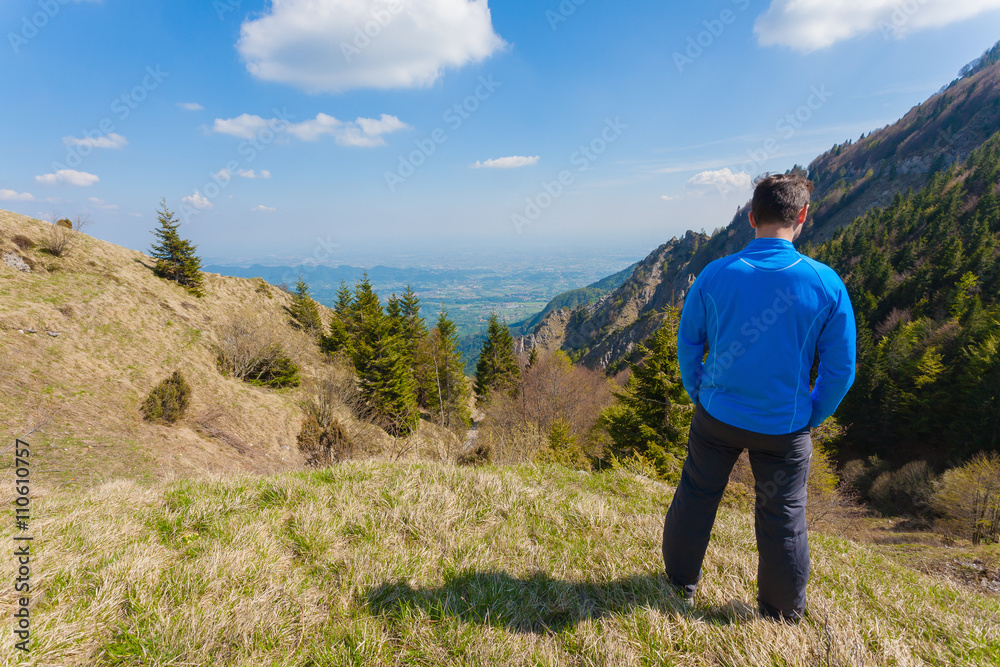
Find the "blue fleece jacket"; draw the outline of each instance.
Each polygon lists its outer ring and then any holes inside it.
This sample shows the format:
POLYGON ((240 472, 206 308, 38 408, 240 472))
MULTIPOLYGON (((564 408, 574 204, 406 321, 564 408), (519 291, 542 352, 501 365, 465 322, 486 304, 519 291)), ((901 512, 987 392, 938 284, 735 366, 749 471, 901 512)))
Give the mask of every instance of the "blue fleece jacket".
POLYGON ((791 242, 779 239, 755 239, 741 252, 712 262, 702 272, 686 295, 678 333, 678 356, 684 386, 690 397, 716 419, 737 427, 763 434, 780 435, 819 425, 835 411, 855 379, 856 329, 853 310, 844 284, 832 269, 797 252, 791 242), (816 354, 819 358, 819 376, 810 392, 810 374, 816 354))

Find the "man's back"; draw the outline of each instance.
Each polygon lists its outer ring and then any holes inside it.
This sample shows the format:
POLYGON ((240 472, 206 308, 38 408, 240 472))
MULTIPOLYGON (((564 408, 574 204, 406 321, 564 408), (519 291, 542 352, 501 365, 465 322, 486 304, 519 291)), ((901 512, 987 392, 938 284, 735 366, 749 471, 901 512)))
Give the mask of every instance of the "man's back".
POLYGON ((678 336, 678 354, 685 386, 692 399, 717 419, 742 429, 765 434, 785 434, 823 422, 837 406, 855 378, 854 314, 842 281, 830 268, 797 252, 790 241, 763 237, 752 241, 744 251, 711 263, 699 276, 686 298, 678 336), (814 391, 810 394, 810 373, 817 350, 820 358, 820 374, 814 391), (706 342, 710 351, 702 363, 706 342))

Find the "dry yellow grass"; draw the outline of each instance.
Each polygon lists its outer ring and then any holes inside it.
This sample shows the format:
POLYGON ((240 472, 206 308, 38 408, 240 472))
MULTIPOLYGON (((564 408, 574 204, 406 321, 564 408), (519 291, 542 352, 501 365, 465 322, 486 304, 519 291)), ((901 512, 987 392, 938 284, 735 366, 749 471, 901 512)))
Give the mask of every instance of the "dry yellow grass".
MULTIPOLYGON (((955 589, 899 565, 862 545, 825 535, 814 535, 808 618, 798 627, 762 620, 753 612, 756 562, 751 514, 737 509, 722 509, 705 566, 705 578, 692 607, 686 608, 661 578, 660 530, 672 489, 620 470, 590 476, 551 465, 474 469, 435 464, 398 464, 370 461, 345 463, 328 470, 268 476, 236 475, 146 486, 114 481, 83 494, 63 490, 35 500, 36 590, 33 610, 34 664, 39 665, 633 665, 995 665, 1000 657, 1000 602, 955 589)), ((12 579, 11 558, 0 559, 0 580, 12 579)), ((0 603, 10 608, 14 594, 7 586, 0 595, 0 603)), ((0 620, 0 635, 10 637, 10 615, 0 620)), ((5 521, 0 538, 11 542, 5 521)))
MULTIPOLYGON (((149 256, 74 231, 73 247, 65 257, 54 257, 39 250, 52 225, 17 214, 0 210, 0 422, 7 442, 48 418, 47 426, 32 439, 39 460, 38 483, 51 486, 65 484, 88 486, 117 478, 152 479, 227 471, 274 472, 302 467, 295 437, 301 422, 301 403, 313 379, 328 369, 313 340, 289 323, 290 295, 257 281, 205 273, 205 298, 196 298, 177 285, 153 275, 149 256), (292 358, 303 367, 304 387, 278 391, 253 387, 219 373, 213 348, 222 325, 236 312, 252 312, 273 329, 292 358), (179 368, 194 391, 186 420, 170 428, 142 422, 138 408, 151 387, 179 368), (247 445, 244 452, 197 426, 199 415, 214 414, 216 424, 247 445), (8 254, 20 256, 35 268, 29 273, 16 270, 1 259, 8 254), (31 240, 36 248, 21 248, 15 237, 31 240)), ((402 448, 383 432, 349 420, 348 430, 366 453, 402 448)), ((406 453, 436 451, 446 434, 424 426, 406 453)), ((9 455, 2 456, 0 465, 9 463, 9 455)))

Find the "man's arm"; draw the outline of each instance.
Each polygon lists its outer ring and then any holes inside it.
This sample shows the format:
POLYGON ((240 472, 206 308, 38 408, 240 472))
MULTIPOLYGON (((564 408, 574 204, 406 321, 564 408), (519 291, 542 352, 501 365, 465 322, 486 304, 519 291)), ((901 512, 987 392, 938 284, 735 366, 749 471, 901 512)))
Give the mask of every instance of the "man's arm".
POLYGON ((695 281, 685 298, 678 330, 677 345, 678 360, 684 388, 694 403, 698 403, 699 388, 703 370, 704 353, 707 336, 705 307, 701 288, 702 280, 695 281))
POLYGON ((854 381, 856 366, 856 328, 854 314, 846 288, 838 277, 834 307, 819 336, 817 347, 819 358, 818 376, 811 394, 812 410, 809 426, 814 427, 818 426, 834 413, 854 381))

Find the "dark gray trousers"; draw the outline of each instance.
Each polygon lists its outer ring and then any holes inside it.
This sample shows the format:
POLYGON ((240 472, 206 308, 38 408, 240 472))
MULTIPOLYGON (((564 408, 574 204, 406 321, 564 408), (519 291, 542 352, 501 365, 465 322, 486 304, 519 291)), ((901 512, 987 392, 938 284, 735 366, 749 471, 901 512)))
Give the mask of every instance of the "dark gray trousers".
POLYGON ((665 519, 663 542, 663 555, 667 575, 674 584, 692 595, 701 576, 701 570, 718 507, 733 467, 743 449, 747 449, 755 481, 755 528, 758 553, 758 601, 761 612, 769 617, 800 618, 806 606, 806 588, 810 567, 806 519, 806 485, 812 448, 809 428, 785 435, 765 435, 731 426, 714 418, 699 405, 691 425, 687 456, 680 481, 665 519))

